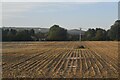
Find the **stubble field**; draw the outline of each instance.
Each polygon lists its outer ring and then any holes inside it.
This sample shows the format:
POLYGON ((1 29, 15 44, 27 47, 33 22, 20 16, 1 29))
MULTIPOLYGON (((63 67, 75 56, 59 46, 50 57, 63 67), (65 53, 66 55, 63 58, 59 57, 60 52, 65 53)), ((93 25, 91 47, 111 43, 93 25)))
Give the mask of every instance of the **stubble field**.
POLYGON ((2 45, 2 70, 3 78, 24 78, 22 77, 29 78, 117 78, 118 76, 118 42, 116 41, 85 41, 81 42, 75 41, 74 42, 70 41, 72 42, 3 42, 2 45), (79 48, 80 45, 82 45, 86 48, 83 49, 79 48))

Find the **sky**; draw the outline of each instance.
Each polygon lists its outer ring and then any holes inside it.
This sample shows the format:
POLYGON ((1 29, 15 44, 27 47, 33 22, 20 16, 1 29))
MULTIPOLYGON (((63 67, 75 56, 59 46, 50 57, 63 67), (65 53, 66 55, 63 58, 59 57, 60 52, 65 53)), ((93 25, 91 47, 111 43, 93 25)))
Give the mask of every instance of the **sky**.
POLYGON ((3 2, 118 2, 120 0, 0 0, 3 2))
POLYGON ((114 24, 115 20, 119 19, 118 18, 118 2, 3 2, 2 5, 2 25, 5 26, 22 27, 35 27, 48 28, 55 24, 59 25, 64 28, 69 29, 79 29, 79 27, 82 27, 83 29, 94 28, 99 28, 109 29, 112 24, 114 24))

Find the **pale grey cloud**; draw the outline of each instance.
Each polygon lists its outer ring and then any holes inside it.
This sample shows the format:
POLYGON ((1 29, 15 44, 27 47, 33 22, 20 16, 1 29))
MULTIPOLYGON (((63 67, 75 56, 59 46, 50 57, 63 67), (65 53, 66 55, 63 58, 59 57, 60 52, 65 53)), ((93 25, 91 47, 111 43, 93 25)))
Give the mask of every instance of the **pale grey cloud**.
MULTIPOLYGON (((42 10, 44 9, 38 10, 36 11, 40 12, 44 12, 47 11, 45 12, 52 11, 50 12, 57 11, 57 8, 61 7, 59 8, 63 7, 64 8, 70 7, 70 5, 66 5, 66 3, 63 3, 62 4, 62 6, 61 5, 61 4, 57 3, 57 4, 52 3, 54 4, 50 3, 51 4, 47 3, 40 3, 42 4, 35 2, 3 2, 2 5, 3 19, 10 19, 14 17, 25 17, 22 15, 20 15, 32 9, 38 8, 37 7, 41 8, 45 7, 44 8, 46 7, 47 10, 42 10), (55 9, 50 9, 48 10, 47 8, 51 7, 49 6, 54 7, 58 7, 55 9)), ((73 3, 76 4, 92 4, 90 3, 84 2, 86 3, 80 2, 82 3, 73 3)), ((74 4, 72 3, 67 3, 68 4, 74 4)))
POLYGON ((26 3, 22 2, 3 2, 2 5, 2 21, 3 25, 7 25, 5 24, 10 21, 14 18, 24 18, 25 16, 21 14, 25 14, 23 13, 27 12, 32 9, 36 7, 37 7, 36 3, 30 3, 24 2, 26 3))
MULTIPOLYGON (((2 4, 2 8, 3 16, 4 18, 15 17, 23 17, 19 15, 26 12, 27 12, 38 7, 40 8, 44 8, 42 7, 46 8, 44 7, 49 8, 49 6, 54 7, 54 6, 56 7, 60 7, 66 8, 64 7, 68 7, 70 6, 65 4, 67 3, 63 3, 61 7, 61 4, 59 5, 60 4, 56 4, 52 3, 54 4, 50 3, 52 4, 47 3, 43 3, 31 2, 3 2, 2 4)), ((48 11, 55 11, 55 9, 49 9, 51 10, 46 10, 48 11)), ((45 11, 45 10, 37 10, 40 12, 45 11)), ((70 2, 69 4, 71 4, 70 2)), ((77 2, 76 4, 78 4, 77 2)))
MULTIPOLYGON (((72 3, 70 2, 71 3, 65 2, 65 3, 61 3, 59 4, 59 3, 50 3, 49 2, 47 3, 45 2, 46 3, 38 2, 37 4, 36 2, 5 2, 3 3, 3 12, 4 14, 3 14, 3 24, 4 24, 4 26, 23 26, 24 27, 24 26, 39 26, 39 25, 43 27, 49 27, 50 25, 52 25, 52 24, 58 24, 63 26, 70 26, 69 28, 71 27, 72 28, 72 26, 80 26, 81 25, 81 26, 106 26, 106 25, 109 26, 110 23, 112 23, 114 20, 113 19, 115 18, 115 15, 111 13, 114 13, 116 11, 114 10, 115 8, 113 8, 110 6, 108 7, 108 6, 102 5, 102 6, 105 6, 105 11, 107 11, 106 8, 108 9, 108 11, 111 10, 112 12, 110 12, 111 14, 110 16, 108 16, 109 19, 108 19, 108 23, 106 19, 106 16, 105 16, 106 14, 103 15, 103 16, 101 16, 102 15, 102 13, 104 13, 104 7, 99 7, 100 11, 98 10, 98 8, 96 7, 98 5, 100 6, 100 4, 98 2, 90 2, 89 4, 88 2, 79 2, 79 3, 74 3, 72 2, 72 3), (93 13, 94 14, 93 17, 91 18, 91 16, 88 15, 88 12, 91 13, 91 11, 88 9, 89 7, 86 7, 87 5, 91 5, 92 4, 94 6, 95 3, 96 6, 94 7, 91 6, 91 8, 90 9, 94 12, 94 11, 97 11, 95 12, 96 14, 93 13), (91 19, 88 19, 87 17, 90 17, 91 19), (91 23, 96 23, 96 25, 93 24, 91 23), (105 18, 102 19, 103 16, 104 16, 105 18), (105 21, 100 21, 105 19, 105 21), (89 24, 86 24, 86 21, 87 21, 87 23, 89 23, 89 24), (73 11, 77 11, 77 13, 73 11), (86 6, 84 4, 87 4, 86 6), (86 18, 89 20, 86 20, 86 18), (98 21, 95 21, 95 20, 98 20, 98 21), (97 5, 96 3, 98 3, 97 5), (76 4, 78 4, 77 6, 76 4), (79 4, 81 4, 81 6, 79 4), (98 12, 100 12, 100 14, 98 12), (98 17, 97 15, 99 15, 98 17), (100 15, 101 17, 99 17, 100 15), (110 22, 110 20, 112 21, 110 22), (85 16, 85 17, 82 17, 85 16), (97 23, 98 22, 98 24, 97 23)), ((107 13, 107 12, 105 12, 105 13, 107 13)))
MULTIPOLYGON (((5 1, 3 4, 2 2, 2 7, 3 11, 2 9, 3 13, 3 17, 6 17, 4 16, 9 17, 13 17, 16 15, 23 14, 21 13, 26 12, 31 9, 37 6, 35 5, 37 4, 29 3, 22 3, 24 2, 18 3, 14 2, 12 3, 8 2, 6 3, 5 1), (12 16, 13 14, 14 16, 12 16)), ((19 17, 19 16, 18 15, 18 17, 19 17)))

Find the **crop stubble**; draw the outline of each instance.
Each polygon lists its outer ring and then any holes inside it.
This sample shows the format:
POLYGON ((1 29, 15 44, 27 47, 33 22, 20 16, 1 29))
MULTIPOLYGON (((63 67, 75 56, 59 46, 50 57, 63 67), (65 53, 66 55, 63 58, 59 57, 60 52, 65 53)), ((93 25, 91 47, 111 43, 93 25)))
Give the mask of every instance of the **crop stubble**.
POLYGON ((79 42, 75 41, 77 42, 11 42, 4 42, 3 45, 2 63, 3 75, 4 78, 26 77, 29 78, 117 78, 118 76, 118 42, 113 41, 89 41, 79 42), (81 49, 77 48, 76 47, 82 44, 84 47, 85 45, 85 49, 81 49))

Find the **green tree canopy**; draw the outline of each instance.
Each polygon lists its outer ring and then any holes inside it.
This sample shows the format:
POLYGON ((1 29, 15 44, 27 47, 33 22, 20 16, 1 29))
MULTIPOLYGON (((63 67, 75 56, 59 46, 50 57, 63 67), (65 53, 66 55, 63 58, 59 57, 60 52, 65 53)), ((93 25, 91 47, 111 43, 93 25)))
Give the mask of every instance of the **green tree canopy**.
POLYGON ((109 36, 111 40, 120 40, 120 20, 118 20, 113 24, 115 25, 112 25, 108 33, 108 37, 109 36))
POLYGON ((31 35, 28 30, 25 30, 17 32, 16 36, 15 40, 16 38, 16 41, 31 41, 32 40, 31 35))
POLYGON ((88 40, 93 40, 95 36, 95 32, 96 34, 95 29, 88 29, 85 33, 85 39, 88 40))
POLYGON ((95 40, 100 40, 101 41, 106 40, 106 31, 102 29, 97 30, 96 28, 96 33, 95 40))
POLYGON ((50 29, 48 35, 48 40, 57 41, 61 41, 64 40, 62 41, 67 40, 67 30, 63 28, 59 27, 59 25, 53 25, 50 29))

